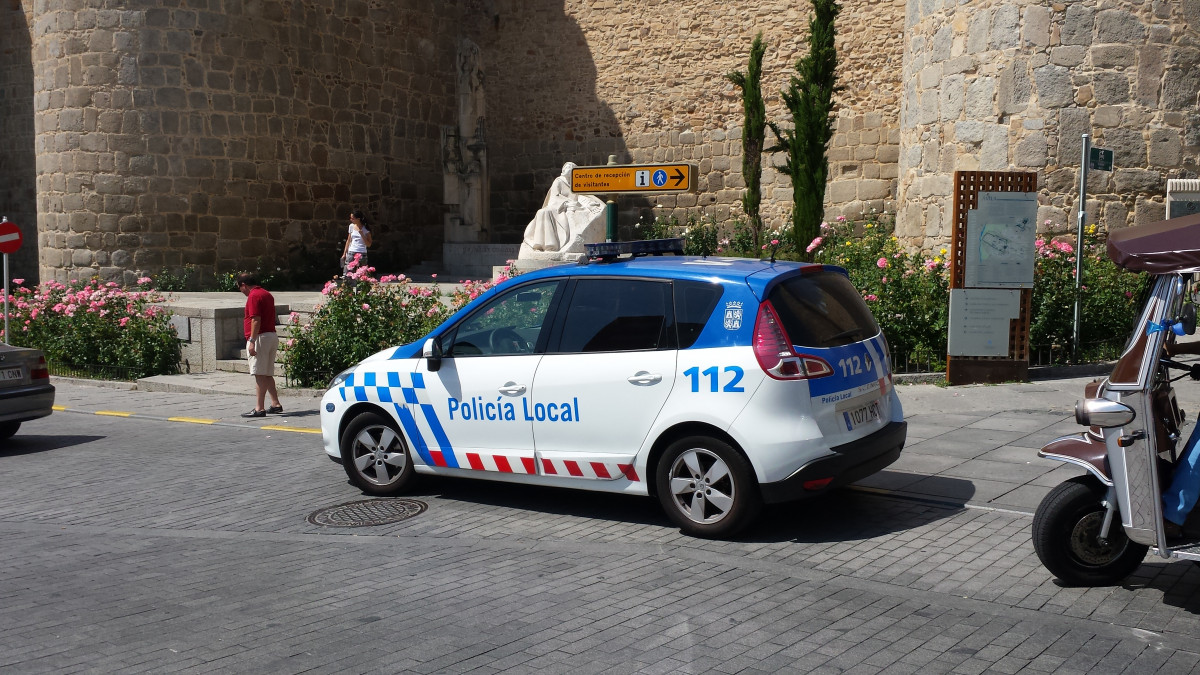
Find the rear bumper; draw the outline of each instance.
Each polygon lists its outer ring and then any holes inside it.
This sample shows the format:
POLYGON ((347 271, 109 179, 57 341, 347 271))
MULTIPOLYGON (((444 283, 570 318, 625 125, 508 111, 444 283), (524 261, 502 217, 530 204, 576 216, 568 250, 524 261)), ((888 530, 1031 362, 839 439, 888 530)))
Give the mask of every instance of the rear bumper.
POLYGON ((0 390, 0 422, 21 422, 51 415, 55 396, 55 388, 49 384, 43 385, 30 385, 0 390))
POLYGON ((856 441, 832 448, 830 454, 809 462, 784 480, 759 485, 764 503, 773 503, 790 501, 819 495, 833 489, 853 482, 880 471, 898 459, 906 439, 907 422, 893 422, 871 435, 856 441), (817 489, 804 488, 804 482, 832 478, 830 482, 817 489))

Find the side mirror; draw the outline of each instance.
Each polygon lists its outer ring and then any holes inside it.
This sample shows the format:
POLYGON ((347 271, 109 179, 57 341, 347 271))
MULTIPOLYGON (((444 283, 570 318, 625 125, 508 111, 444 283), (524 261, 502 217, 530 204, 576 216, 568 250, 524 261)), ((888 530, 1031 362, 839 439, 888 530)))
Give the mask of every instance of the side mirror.
POLYGON ((1190 335, 1195 334, 1197 326, 1197 317, 1196 308, 1193 303, 1189 302, 1183 306, 1181 314, 1178 320, 1182 327, 1185 334, 1190 335))
POLYGON ((435 372, 439 370, 441 365, 443 353, 440 338, 435 337, 427 340, 423 346, 422 355, 427 361, 427 367, 430 372, 435 372))

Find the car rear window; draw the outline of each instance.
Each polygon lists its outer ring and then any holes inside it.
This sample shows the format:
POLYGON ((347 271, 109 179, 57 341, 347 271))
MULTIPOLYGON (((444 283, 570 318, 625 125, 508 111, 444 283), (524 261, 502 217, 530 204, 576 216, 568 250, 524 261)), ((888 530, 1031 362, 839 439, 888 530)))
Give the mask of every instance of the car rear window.
POLYGON ((854 343, 876 335, 879 328, 864 301, 848 279, 838 272, 824 271, 786 279, 775 286, 768 296, 793 344, 804 347, 827 348, 854 343))

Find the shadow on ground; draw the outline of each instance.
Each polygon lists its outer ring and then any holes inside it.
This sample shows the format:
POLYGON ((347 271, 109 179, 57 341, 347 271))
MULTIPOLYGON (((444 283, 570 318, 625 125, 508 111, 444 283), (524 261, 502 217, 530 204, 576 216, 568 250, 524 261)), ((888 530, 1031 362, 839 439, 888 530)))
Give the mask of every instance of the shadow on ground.
MULTIPOLYGON (((898 499, 871 491, 851 489, 839 489, 818 497, 789 503, 765 505, 758 520, 737 537, 736 541, 767 543, 796 542, 809 543, 863 540, 883 536, 949 518, 961 510, 961 505, 924 500, 898 499)), ((412 490, 404 492, 403 497, 445 499, 501 508, 586 518, 592 518, 676 529, 655 498, 526 485, 421 475, 412 490)))
POLYGON ((82 445, 107 438, 107 436, 89 435, 23 435, 18 432, 18 435, 0 442, 0 457, 31 454, 82 445))

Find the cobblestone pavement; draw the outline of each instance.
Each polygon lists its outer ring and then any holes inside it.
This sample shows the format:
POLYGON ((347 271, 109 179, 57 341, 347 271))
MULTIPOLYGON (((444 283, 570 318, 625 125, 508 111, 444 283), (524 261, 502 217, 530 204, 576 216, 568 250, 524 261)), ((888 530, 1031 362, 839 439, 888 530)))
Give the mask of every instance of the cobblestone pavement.
MULTIPOLYGON (((305 520, 315 510, 364 498, 320 452, 318 436, 240 424, 182 424, 165 420, 183 407, 214 410, 218 403, 182 394, 159 394, 161 414, 129 418, 63 410, 29 425, 0 451, 0 672, 719 672, 959 672, 1195 672, 1200 666, 1200 570, 1190 563, 1149 558, 1124 585, 1106 588, 1061 588, 1040 565, 1030 546, 1028 513, 928 497, 847 490, 818 501, 774 507, 738 542, 714 542, 687 538, 671 527, 654 502, 641 498, 422 477, 414 494, 429 510, 401 523, 359 528, 320 527, 305 520)), ((119 411, 134 407, 131 392, 78 390, 65 401, 76 406, 93 394, 119 411)))

